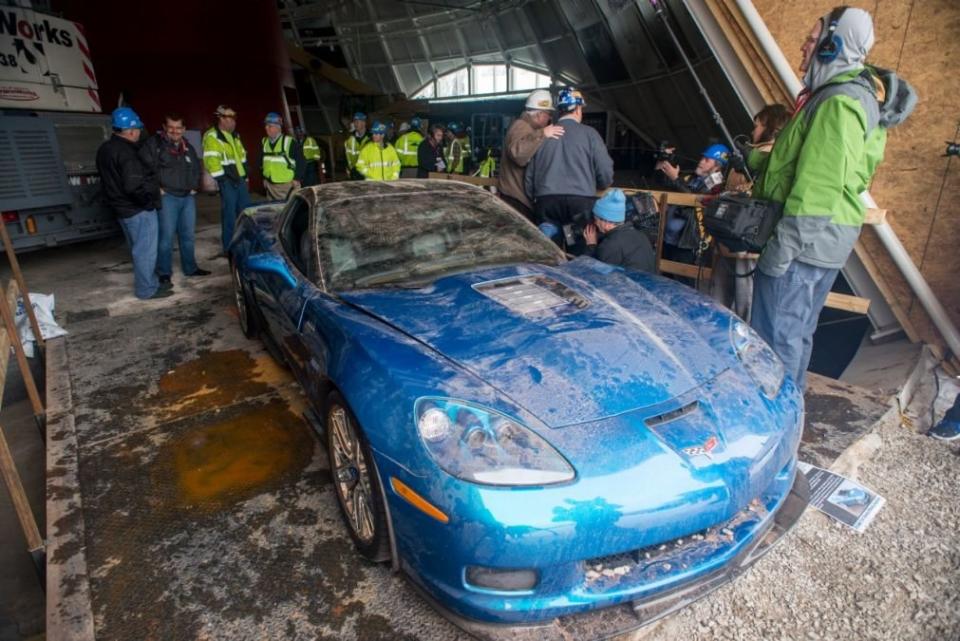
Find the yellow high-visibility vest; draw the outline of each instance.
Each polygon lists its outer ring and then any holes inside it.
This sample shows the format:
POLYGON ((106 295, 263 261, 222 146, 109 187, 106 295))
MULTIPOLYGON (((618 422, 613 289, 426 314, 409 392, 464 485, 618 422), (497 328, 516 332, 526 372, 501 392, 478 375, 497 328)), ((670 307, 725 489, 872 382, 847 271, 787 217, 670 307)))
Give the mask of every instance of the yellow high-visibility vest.
POLYGON ((373 142, 368 142, 361 150, 357 159, 356 168, 359 173, 363 175, 366 180, 395 180, 399 179, 401 163, 395 148, 390 143, 384 143, 383 147, 373 142))
POLYGON ((287 135, 281 135, 272 143, 268 137, 262 138, 262 172, 264 179, 276 184, 283 184, 292 181, 295 176, 296 162, 291 153, 293 141, 292 137, 287 135))
POLYGON ((324 154, 317 142, 312 136, 305 136, 302 147, 304 159, 308 162, 318 162, 323 159, 324 154))
POLYGON ((402 167, 418 167, 418 149, 424 138, 420 131, 412 130, 403 134, 396 140, 395 147, 401 161, 402 167))
POLYGON ((359 154, 361 150, 371 139, 365 134, 360 138, 358 138, 352 133, 346 140, 344 144, 345 148, 347 166, 348 170, 353 169, 356 165, 359 154))
POLYGON ((246 152, 238 134, 233 134, 221 130, 216 127, 211 127, 204 133, 202 141, 204 166, 214 179, 225 175, 227 166, 235 166, 239 177, 246 177, 246 169, 245 164, 247 160, 246 152))

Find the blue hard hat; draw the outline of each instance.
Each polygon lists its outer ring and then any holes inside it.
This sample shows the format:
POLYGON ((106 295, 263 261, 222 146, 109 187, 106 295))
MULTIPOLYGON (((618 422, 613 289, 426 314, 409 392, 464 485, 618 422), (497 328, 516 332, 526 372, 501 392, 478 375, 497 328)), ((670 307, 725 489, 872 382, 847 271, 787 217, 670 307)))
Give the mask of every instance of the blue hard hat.
POLYGON ((142 129, 144 126, 138 115, 130 107, 118 107, 112 113, 112 128, 117 130, 134 129, 142 129))
POLYGON ((367 118, 366 114, 358 111, 354 114, 353 118, 354 120, 358 120, 365 121, 367 118))
POLYGON ((619 189, 612 189, 599 199, 595 203, 592 211, 595 216, 608 222, 615 223, 621 223, 625 221, 626 203, 626 198, 624 192, 619 189))
POLYGON ((371 132, 374 134, 385 134, 387 129, 386 125, 378 121, 374 121, 371 128, 371 132))
POLYGON ((278 113, 274 112, 269 112, 264 119, 264 124, 266 125, 270 124, 280 126, 282 126, 283 122, 282 117, 278 113))
POLYGON ((558 98, 557 105, 558 110, 566 112, 572 111, 578 106, 585 106, 586 104, 582 94, 577 90, 571 87, 566 87, 560 91, 558 98))
POLYGON ((448 130, 455 134, 460 133, 463 127, 457 122, 450 122, 447 126, 448 130))
POLYGON ((416 117, 411 118, 410 123, 411 128, 415 129, 419 129, 421 127, 422 123, 421 119, 420 118, 415 116, 416 117))
POLYGON ((703 151, 702 156, 708 158, 718 161, 722 166, 726 166, 730 157, 730 151, 728 147, 722 144, 712 144, 703 151))

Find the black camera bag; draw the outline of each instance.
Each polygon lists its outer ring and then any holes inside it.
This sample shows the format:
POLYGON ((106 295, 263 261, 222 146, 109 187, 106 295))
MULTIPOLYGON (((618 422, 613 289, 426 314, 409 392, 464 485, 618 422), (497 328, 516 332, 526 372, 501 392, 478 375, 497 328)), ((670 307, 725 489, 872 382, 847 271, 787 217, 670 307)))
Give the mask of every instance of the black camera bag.
POLYGON ((713 236, 730 250, 735 252, 742 251, 757 252, 761 251, 772 233, 782 214, 783 205, 776 202, 752 198, 748 196, 730 193, 720 195, 704 207, 704 225, 713 236))

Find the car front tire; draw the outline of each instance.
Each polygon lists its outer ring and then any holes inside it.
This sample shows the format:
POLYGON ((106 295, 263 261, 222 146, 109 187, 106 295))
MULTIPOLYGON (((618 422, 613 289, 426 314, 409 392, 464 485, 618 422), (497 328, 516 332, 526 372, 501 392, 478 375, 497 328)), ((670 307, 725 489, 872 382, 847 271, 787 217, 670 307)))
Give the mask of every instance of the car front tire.
POLYGON ((247 292, 247 288, 242 282, 236 260, 231 260, 231 274, 233 283, 235 303, 238 313, 241 330, 246 337, 251 339, 256 338, 259 334, 259 328, 256 316, 251 304, 250 298, 247 292))
POLYGON ((377 563, 391 559, 387 519, 381 487, 371 453, 357 422, 339 393, 332 391, 327 402, 325 427, 332 480, 343 517, 357 549, 367 558, 377 563))

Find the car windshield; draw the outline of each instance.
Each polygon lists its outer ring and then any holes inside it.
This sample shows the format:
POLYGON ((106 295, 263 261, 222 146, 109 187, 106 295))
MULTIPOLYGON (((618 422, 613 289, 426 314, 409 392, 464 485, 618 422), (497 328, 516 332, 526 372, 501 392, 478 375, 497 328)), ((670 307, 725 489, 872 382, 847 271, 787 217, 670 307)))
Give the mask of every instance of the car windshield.
POLYGON ((323 206, 318 221, 318 243, 326 286, 338 291, 386 286, 415 286, 424 284, 448 273, 501 264, 534 263, 560 264, 566 258, 558 248, 518 214, 489 193, 439 191, 346 198, 323 206))

